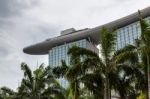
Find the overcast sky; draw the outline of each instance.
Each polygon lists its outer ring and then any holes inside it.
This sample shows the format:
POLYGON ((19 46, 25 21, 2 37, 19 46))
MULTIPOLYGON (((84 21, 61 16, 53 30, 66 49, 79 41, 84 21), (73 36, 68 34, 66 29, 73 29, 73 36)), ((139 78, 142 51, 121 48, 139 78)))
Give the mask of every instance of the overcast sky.
POLYGON ((137 11, 138 9, 142 9, 146 7, 150 6, 150 0, 0 0, 0 86, 7 86, 11 88, 16 89, 23 75, 22 71, 20 69, 20 63, 25 62, 29 65, 32 70, 36 68, 38 63, 39 64, 43 63, 48 64, 48 55, 43 56, 29 55, 23 53, 22 50, 24 47, 44 40, 59 35, 61 30, 73 27, 77 29, 88 28, 92 28, 114 20, 122 17, 137 11))

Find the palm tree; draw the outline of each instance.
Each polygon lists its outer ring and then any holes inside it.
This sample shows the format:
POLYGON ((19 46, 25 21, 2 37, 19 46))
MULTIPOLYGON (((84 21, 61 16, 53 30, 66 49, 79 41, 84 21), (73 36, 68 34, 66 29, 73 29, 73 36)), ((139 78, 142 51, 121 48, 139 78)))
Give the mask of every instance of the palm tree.
POLYGON ((116 33, 115 31, 111 32, 110 32, 105 28, 104 27, 101 31, 100 42, 101 46, 101 50, 102 58, 101 60, 103 60, 103 64, 105 68, 104 67, 105 82, 105 86, 104 84, 105 88, 105 92, 104 97, 106 99, 110 99, 111 95, 110 90, 110 85, 109 74, 111 70, 113 67, 111 64, 112 63, 111 60, 113 51, 114 53, 114 48, 116 40, 116 33))
MULTIPOLYGON (((86 64, 82 65, 85 67, 92 68, 96 66, 95 71, 91 74, 96 76, 88 76, 88 74, 84 76, 83 76, 82 80, 85 76, 84 82, 83 82, 88 89, 90 86, 98 80, 101 81, 104 85, 105 86, 105 82, 106 80, 107 79, 110 81, 109 86, 109 91, 111 91, 111 89, 115 89, 119 94, 121 98, 126 98, 124 97, 130 96, 131 93, 134 93, 134 89, 135 89, 133 85, 132 84, 136 79, 136 77, 141 77, 143 76, 140 68, 138 68, 138 54, 134 52, 130 53, 123 53, 125 49, 129 49, 125 47, 125 48, 119 50, 115 52, 112 55, 109 61, 109 65, 110 65, 108 74, 108 77, 106 78, 106 69, 108 69, 105 64, 102 60, 103 59, 98 59, 98 56, 96 56, 93 60, 88 57, 84 63, 86 64), (128 58, 125 57, 129 56, 128 57, 128 58), (86 86, 88 84, 90 85, 86 86), (97 60, 99 61, 96 61, 97 60), (104 76, 101 76, 102 75, 104 76), (101 78, 98 78, 99 77, 101 78), (91 80, 92 79, 94 80, 91 80)), ((100 88, 98 89, 96 89, 96 90, 100 92, 100 88)), ((101 84, 99 81, 98 85, 102 85, 101 84)), ((87 54, 91 56, 89 53, 87 54)), ((90 89, 94 89, 95 88, 92 88, 90 89)), ((82 55, 80 54, 79 54, 80 56, 82 55)), ((86 50, 85 48, 84 51, 86 50)), ((78 54, 77 52, 76 55, 78 54)))
POLYGON ((114 88, 119 91, 120 96, 128 95, 131 93, 127 93, 123 94, 120 89, 124 87, 124 91, 134 90, 131 87, 131 83, 134 75, 132 74, 135 69, 131 66, 136 66, 138 61, 138 54, 136 53, 128 53, 130 54, 121 53, 123 49, 119 51, 115 52, 114 46, 115 46, 116 35, 115 31, 111 32, 106 29, 107 28, 102 28, 101 33, 100 40, 102 57, 101 58, 95 53, 84 48, 82 48, 74 46, 73 47, 69 49, 68 53, 71 57, 71 64, 72 65, 68 66, 63 62, 61 67, 57 67, 53 69, 54 74, 57 74, 57 76, 62 76, 66 78, 71 84, 72 88, 74 88, 74 99, 78 99, 77 98, 78 93, 80 85, 78 84, 83 83, 84 85, 95 97, 97 99, 101 98, 110 99, 111 95, 111 89, 114 88), (123 71, 127 74, 122 77, 121 77, 119 73, 119 67, 121 68, 120 71, 123 71), (128 69, 130 69, 132 73, 127 75, 128 71, 128 69), (127 59, 124 58, 125 55, 130 57, 127 59), (121 84, 125 86, 118 86, 115 84, 121 84), (122 68, 126 66, 130 67, 128 68, 122 68), (130 76, 130 79, 126 79, 129 78, 130 76))
POLYGON ((21 99, 57 99, 58 97, 62 97, 58 99, 63 99, 65 98, 63 94, 63 90, 56 80, 54 78, 51 72, 51 70, 49 66, 45 68, 44 67, 42 63, 39 67, 40 68, 37 68, 32 74, 32 72, 28 66, 27 64, 23 63, 21 64, 21 68, 24 72, 24 78, 22 80, 21 85, 18 89, 17 97, 21 99))
POLYGON ((144 20, 140 11, 138 11, 139 13, 139 18, 141 30, 141 35, 139 39, 137 39, 137 43, 139 52, 140 52, 139 54, 141 57, 141 65, 142 65, 145 72, 146 82, 146 86, 147 84, 146 89, 147 99, 149 99, 150 97, 149 93, 150 91, 150 84, 149 86, 150 82, 150 25, 144 20))
MULTIPOLYGON (((147 94, 146 95, 147 99, 149 99, 150 97, 148 93, 149 93, 150 89, 149 85, 150 81, 150 75, 149 71, 150 73, 149 67, 150 69, 150 27, 148 23, 143 19, 141 14, 139 10, 139 19, 141 30, 141 34, 140 38, 135 40, 135 45, 128 45, 121 50, 120 50, 116 53, 121 53, 123 54, 119 54, 127 60, 132 59, 132 55, 134 55, 134 53, 137 57, 137 54, 139 59, 140 57, 140 63, 136 64, 135 70, 137 71, 135 71, 136 77, 136 81, 134 82, 135 84, 137 94, 138 92, 139 94, 141 90, 142 91, 147 94), (126 58, 127 57, 129 58, 126 58)), ((125 60, 123 58, 121 59, 125 60)), ((133 72, 132 74, 134 74, 133 72)))
POLYGON ((15 94, 16 96, 16 92, 15 92, 11 89, 7 87, 2 87, 0 90, 0 99, 16 99, 15 94))
POLYGON ((79 81, 77 77, 80 75, 74 72, 76 72, 74 67, 77 67, 81 64, 78 64, 80 63, 74 64, 72 60, 72 64, 70 65, 74 65, 73 64, 76 66, 72 67, 74 66, 68 66, 63 60, 62 62, 62 66, 60 67, 56 67, 53 69, 53 73, 58 77, 63 77, 67 79, 69 81, 70 85, 69 86, 71 90, 69 90, 69 93, 72 93, 72 97, 71 95, 72 99, 77 99, 79 96, 79 81))
MULTIPOLYGON (((143 73, 142 75, 144 76, 139 76, 138 79, 138 83, 136 87, 139 90, 144 91, 142 92, 146 93, 146 98, 149 99, 150 97, 148 93, 149 93, 150 89, 149 85, 150 77, 149 71, 150 63, 150 27, 148 23, 142 18, 142 15, 140 11, 138 12, 139 14, 139 19, 141 30, 141 34, 139 38, 135 40, 135 45, 129 45, 125 48, 127 49, 124 49, 124 53, 128 54, 131 53, 137 53, 140 59, 140 64, 139 62, 140 67, 139 65, 140 69, 144 72, 143 73)), ((126 57, 125 55, 124 57, 126 57)))
MULTIPOLYGON (((99 60, 100 65, 98 66, 99 74, 103 75, 104 76, 103 81, 105 90, 104 91, 104 99, 110 99, 111 97, 111 90, 113 87, 117 89, 119 92, 119 93, 121 97, 121 93, 120 88, 124 88, 124 91, 128 90, 126 88, 130 86, 131 82, 124 78, 126 78, 130 76, 128 75, 123 75, 126 77, 121 77, 120 74, 117 74, 121 71, 118 68, 120 67, 121 68, 125 65, 129 65, 122 55, 122 53, 120 53, 122 49, 118 51, 115 51, 116 35, 116 33, 114 29, 112 32, 106 29, 107 28, 102 28, 100 36, 100 45, 101 49, 100 50, 102 58, 101 56, 99 60), (120 84, 124 85, 126 82, 126 86, 122 86, 121 85, 119 89, 117 85, 120 84)), ((131 55, 133 60, 127 59, 131 61, 131 66, 134 65, 132 64, 138 61, 132 61, 138 59, 136 54, 132 53, 131 55)), ((125 69, 124 72, 126 73, 125 69)), ((127 95, 126 93, 125 95, 127 95)))

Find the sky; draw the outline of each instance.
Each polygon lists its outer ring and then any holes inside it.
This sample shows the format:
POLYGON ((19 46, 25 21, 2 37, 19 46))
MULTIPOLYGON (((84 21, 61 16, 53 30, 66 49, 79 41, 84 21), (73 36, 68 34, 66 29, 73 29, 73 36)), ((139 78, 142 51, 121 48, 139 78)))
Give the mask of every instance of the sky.
POLYGON ((0 87, 5 86, 10 87, 8 88, 16 89, 20 83, 23 76, 23 72, 21 70, 20 66, 21 62, 27 63, 32 70, 36 69, 39 64, 44 63, 48 66, 48 55, 30 55, 23 53, 22 49, 27 46, 33 44, 43 41, 46 39, 60 35, 60 31, 70 28, 80 29, 87 28, 92 28, 112 21, 125 16, 131 14, 139 9, 142 9, 150 6, 150 0, 0 0, 0 87))

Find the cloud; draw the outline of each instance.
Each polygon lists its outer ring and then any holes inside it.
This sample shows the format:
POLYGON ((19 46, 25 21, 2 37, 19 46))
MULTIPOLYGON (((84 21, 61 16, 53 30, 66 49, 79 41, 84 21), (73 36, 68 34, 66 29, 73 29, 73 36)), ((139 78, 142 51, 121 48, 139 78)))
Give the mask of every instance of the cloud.
POLYGON ((20 11, 24 8, 28 8, 33 5, 32 4, 36 5, 35 4, 37 3, 36 0, 0 0, 0 10, 1 14, 0 12, 0 17, 9 17, 20 13, 20 11))
POLYGON ((26 62, 30 67, 33 71, 37 66, 37 64, 43 63, 48 64, 48 55, 41 56, 24 54, 21 50, 26 46, 45 40, 45 39, 59 35, 60 31, 64 29, 74 27, 77 29, 86 28, 90 28, 109 22, 127 15, 132 13, 138 10, 149 6, 150 2, 149 0, 139 0, 137 3, 137 0, 94 0, 49 0, 0 0, 0 57, 0 87, 4 85, 14 89, 17 88, 19 82, 20 82, 23 75, 22 71, 20 69, 20 62, 26 62))

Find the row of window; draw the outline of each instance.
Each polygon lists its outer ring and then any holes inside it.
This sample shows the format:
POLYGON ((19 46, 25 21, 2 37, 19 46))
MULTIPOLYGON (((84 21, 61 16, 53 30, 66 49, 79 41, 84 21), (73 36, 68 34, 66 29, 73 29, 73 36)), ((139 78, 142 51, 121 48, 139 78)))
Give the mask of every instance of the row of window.
POLYGON ((49 64, 52 66, 60 66, 61 65, 61 61, 64 60, 65 60, 68 65, 70 61, 70 58, 67 54, 69 48, 74 45, 81 47, 87 48, 86 47, 86 41, 84 38, 83 40, 75 41, 77 42, 68 43, 63 45, 57 46, 53 48, 49 51, 49 64))
MULTIPOLYGON (((124 47, 125 45, 130 44, 134 44, 135 38, 136 40, 139 36, 140 38, 141 30, 139 22, 134 22, 136 23, 133 23, 124 27, 121 28, 117 30, 117 39, 116 46, 116 50, 124 47)), ((146 17, 147 22, 150 23, 150 17, 148 17, 147 19, 146 17)))

